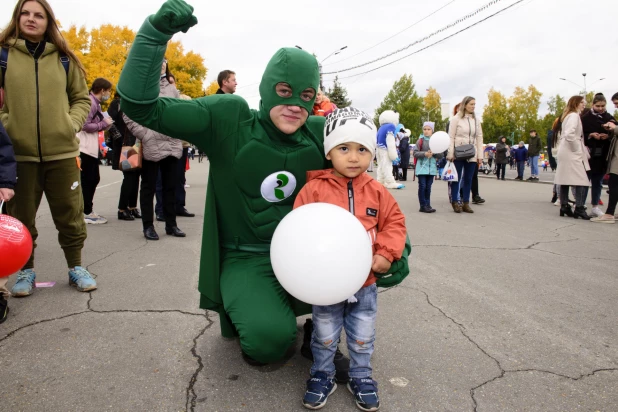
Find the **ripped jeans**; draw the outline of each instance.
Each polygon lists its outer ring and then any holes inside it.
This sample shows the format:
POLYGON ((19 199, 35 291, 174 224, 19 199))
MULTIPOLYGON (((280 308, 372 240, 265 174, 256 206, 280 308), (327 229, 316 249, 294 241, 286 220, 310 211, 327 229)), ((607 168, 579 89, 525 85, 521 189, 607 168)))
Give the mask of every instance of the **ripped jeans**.
POLYGON ((377 286, 374 284, 363 288, 355 294, 356 303, 349 303, 345 301, 338 304, 327 306, 313 306, 313 318, 314 330, 312 336, 311 347, 314 359, 311 371, 312 375, 318 372, 323 372, 330 378, 335 377, 335 370, 334 359, 342 328, 346 331, 348 349, 350 356, 350 369, 349 374, 350 378, 365 378, 372 377, 371 356, 374 350, 375 328, 377 313, 377 286))

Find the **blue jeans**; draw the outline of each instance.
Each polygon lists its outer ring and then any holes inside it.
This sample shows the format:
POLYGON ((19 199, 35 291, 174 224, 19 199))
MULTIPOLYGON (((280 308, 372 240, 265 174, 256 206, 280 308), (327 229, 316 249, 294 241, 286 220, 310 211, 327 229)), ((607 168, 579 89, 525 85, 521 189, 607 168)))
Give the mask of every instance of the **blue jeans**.
POLYGON ((602 186, 603 180, 605 173, 596 173, 588 171, 588 176, 591 183, 591 204, 598 207, 602 192, 602 186))
POLYGON ((529 158, 531 171, 531 175, 534 176, 538 177, 539 173, 538 162, 539 157, 538 155, 536 156, 532 156, 529 158))
POLYGON ((466 160, 455 160, 454 164, 459 178, 457 182, 452 182, 451 187, 452 202, 456 202, 460 200, 460 185, 463 191, 463 202, 470 202, 470 195, 472 184, 472 180, 477 166, 477 162, 469 162, 466 160))
POLYGON ((418 175, 418 192, 419 202, 421 207, 430 206, 431 187, 434 181, 434 175, 418 175))
POLYGON ((523 179, 525 167, 525 161, 517 161, 517 169, 518 177, 523 179))
POLYGON ((345 328, 350 359, 350 378, 365 378, 372 377, 371 356, 374 350, 375 328, 377 313, 377 285, 373 284, 358 291, 355 295, 358 302, 354 303, 342 302, 338 304, 327 306, 313 306, 313 320, 314 330, 312 336, 311 347, 314 359, 311 369, 312 375, 318 372, 323 372, 330 378, 334 378, 335 374, 334 359, 342 328, 345 328))

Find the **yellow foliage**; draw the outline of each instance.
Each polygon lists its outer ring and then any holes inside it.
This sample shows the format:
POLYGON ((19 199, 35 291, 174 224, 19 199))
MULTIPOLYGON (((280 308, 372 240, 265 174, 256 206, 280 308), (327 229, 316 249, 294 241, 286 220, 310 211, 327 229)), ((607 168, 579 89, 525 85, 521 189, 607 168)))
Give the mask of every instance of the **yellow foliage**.
MULTIPOLYGON (((89 87, 95 79, 101 77, 111 81, 114 90, 136 34, 132 29, 124 27, 105 24, 97 28, 93 28, 89 33, 84 26, 78 29, 74 24, 68 30, 62 32, 70 47, 76 54, 86 69, 87 77, 87 83, 89 87)), ((190 51, 186 53, 179 42, 169 42, 167 54, 170 70, 175 77, 179 91, 194 98, 203 96, 203 81, 208 71, 204 65, 204 60, 200 55, 190 51)))
POLYGON ((215 94, 219 88, 218 82, 216 81, 214 81, 209 84, 209 85, 204 91, 204 95, 207 96, 215 94))

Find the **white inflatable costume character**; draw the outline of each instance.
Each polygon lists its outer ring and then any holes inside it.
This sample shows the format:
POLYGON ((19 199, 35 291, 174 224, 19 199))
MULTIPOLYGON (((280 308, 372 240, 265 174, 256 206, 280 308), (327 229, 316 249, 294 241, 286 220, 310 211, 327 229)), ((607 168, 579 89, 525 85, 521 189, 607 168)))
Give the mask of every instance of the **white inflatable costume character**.
POLYGON ((377 175, 377 180, 387 188, 392 189, 403 189, 405 186, 396 182, 392 173, 393 168, 391 163, 398 158, 395 136, 398 131, 397 126, 399 123, 399 114, 391 110, 387 110, 380 114, 379 119, 380 127, 377 134, 377 153, 376 155, 378 164, 377 175))

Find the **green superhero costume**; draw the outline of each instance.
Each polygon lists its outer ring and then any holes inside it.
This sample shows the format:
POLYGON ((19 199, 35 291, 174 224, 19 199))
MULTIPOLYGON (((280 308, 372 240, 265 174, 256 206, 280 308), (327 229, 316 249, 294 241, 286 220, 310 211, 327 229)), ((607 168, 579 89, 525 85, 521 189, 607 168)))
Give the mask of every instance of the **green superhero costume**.
MULTIPOLYGON (((306 52, 295 48, 279 49, 268 64, 260 85, 260 111, 250 109, 243 98, 233 95, 214 95, 190 101, 158 97, 160 70, 167 43, 174 33, 187 30, 198 21, 192 14, 193 9, 181 0, 168 0, 156 15, 149 17, 138 32, 117 87, 122 99, 122 109, 127 116, 138 123, 169 136, 191 142, 205 152, 210 161, 201 256, 199 286, 202 308, 216 311, 220 314, 222 335, 228 337, 239 336, 243 351, 255 360, 266 363, 279 360, 296 338, 296 316, 311 313, 311 307, 289 296, 276 279, 271 267, 269 251, 272 234, 283 217, 292 210, 295 198, 306 181, 306 171, 326 168, 322 142, 324 117, 309 117, 306 123, 293 134, 284 134, 272 122, 269 111, 280 104, 298 106, 310 113, 314 102, 301 100, 301 94, 306 88, 318 89, 319 71, 316 58, 306 52), (293 89, 292 97, 282 98, 275 91, 275 85, 283 81, 293 89)), ((404 258, 394 264, 391 277, 381 279, 383 286, 391 286, 400 282, 408 273, 407 259, 410 249, 408 244, 404 258)))

